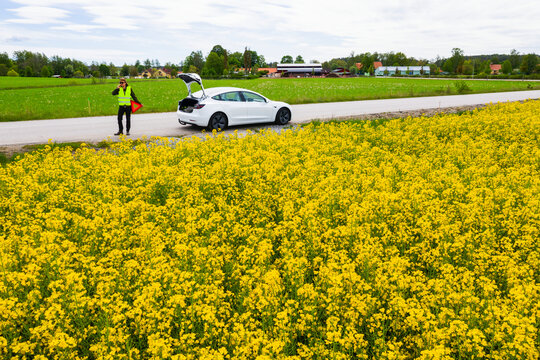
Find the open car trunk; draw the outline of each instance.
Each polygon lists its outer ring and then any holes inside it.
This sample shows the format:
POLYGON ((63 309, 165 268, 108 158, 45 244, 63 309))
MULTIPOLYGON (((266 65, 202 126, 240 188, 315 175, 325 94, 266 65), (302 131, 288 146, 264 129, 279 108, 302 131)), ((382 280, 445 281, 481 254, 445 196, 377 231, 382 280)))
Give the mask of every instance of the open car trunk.
POLYGON ((184 81, 188 89, 188 97, 192 97, 191 84, 195 82, 196 83, 200 85, 202 90, 203 95, 201 99, 206 97, 206 96, 203 85, 202 84, 202 80, 200 76, 198 74, 194 73, 187 73, 185 74, 180 74, 179 77, 180 78, 184 81))
POLYGON ((180 101, 179 102, 178 106, 180 111, 190 113, 192 112, 194 107, 198 104, 199 100, 199 99, 194 98, 190 97, 187 97, 180 101))
POLYGON ((187 73, 183 74, 178 75, 185 83, 188 89, 188 96, 179 102, 178 107, 179 105, 179 110, 184 112, 191 113, 200 100, 204 99, 206 96, 203 85, 202 84, 202 80, 198 74, 194 73, 187 73), (203 95, 199 98, 197 98, 192 95, 191 86, 192 83, 196 83, 200 85, 202 90, 203 95))

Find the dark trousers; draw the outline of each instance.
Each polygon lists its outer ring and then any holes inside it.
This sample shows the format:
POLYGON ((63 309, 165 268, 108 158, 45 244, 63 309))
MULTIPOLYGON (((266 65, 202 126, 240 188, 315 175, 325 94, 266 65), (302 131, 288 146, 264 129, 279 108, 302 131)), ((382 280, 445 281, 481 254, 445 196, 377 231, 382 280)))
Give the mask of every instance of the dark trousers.
POLYGON ((127 105, 123 106, 119 106, 118 113, 118 124, 119 132, 123 132, 123 128, 122 119, 124 112, 126 115, 126 132, 130 132, 130 128, 131 106, 127 105))

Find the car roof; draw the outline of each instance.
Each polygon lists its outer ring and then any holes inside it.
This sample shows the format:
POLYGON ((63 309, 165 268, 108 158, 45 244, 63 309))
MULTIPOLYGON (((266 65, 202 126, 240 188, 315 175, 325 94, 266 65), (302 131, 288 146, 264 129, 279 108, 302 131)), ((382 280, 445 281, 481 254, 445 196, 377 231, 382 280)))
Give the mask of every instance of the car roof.
MULTIPOLYGON (((214 96, 218 94, 235 91, 244 91, 256 93, 257 92, 248 89, 233 87, 215 87, 211 88, 205 88, 205 92, 207 96, 214 96)), ((203 90, 201 90, 194 93, 194 95, 198 93, 203 90)))

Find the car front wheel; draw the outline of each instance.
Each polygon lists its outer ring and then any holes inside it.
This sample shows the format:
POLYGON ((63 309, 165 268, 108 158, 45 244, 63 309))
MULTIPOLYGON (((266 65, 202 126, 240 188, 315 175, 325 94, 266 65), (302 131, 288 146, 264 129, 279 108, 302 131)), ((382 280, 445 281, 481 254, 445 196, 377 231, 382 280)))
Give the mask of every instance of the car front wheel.
POLYGON ((282 108, 277 112, 275 122, 279 125, 284 125, 288 123, 291 119, 291 113, 289 109, 285 108, 282 108))
POLYGON ((227 116, 223 113, 219 112, 212 115, 209 121, 207 128, 209 131, 216 130, 225 130, 228 124, 227 116))

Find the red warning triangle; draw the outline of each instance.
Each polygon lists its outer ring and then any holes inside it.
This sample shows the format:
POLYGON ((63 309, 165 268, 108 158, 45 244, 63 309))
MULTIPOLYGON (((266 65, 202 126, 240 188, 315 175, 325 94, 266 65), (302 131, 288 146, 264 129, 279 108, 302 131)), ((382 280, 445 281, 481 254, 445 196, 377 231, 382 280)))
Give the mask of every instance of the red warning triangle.
POLYGON ((131 101, 131 105, 132 113, 134 113, 142 107, 143 107, 143 105, 139 103, 132 100, 131 101))

